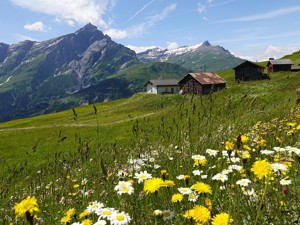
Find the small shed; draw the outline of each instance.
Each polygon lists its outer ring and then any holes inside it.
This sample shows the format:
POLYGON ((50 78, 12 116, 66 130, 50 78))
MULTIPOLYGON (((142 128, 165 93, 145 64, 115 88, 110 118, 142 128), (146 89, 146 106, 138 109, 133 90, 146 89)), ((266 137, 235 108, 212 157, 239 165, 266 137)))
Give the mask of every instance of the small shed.
POLYGON ((180 89, 183 94, 187 93, 202 94, 208 94, 212 92, 218 91, 222 89, 226 88, 226 81, 218 75, 216 73, 210 72, 195 72, 193 73, 189 73, 186 75, 179 81, 180 89))
POLYGON ((246 61, 233 68, 233 69, 235 72, 235 80, 238 81, 245 81, 260 80, 269 78, 270 77, 266 74, 264 74, 265 67, 262 66, 250 61, 246 60, 246 61))
POLYGON ((267 64, 268 70, 268 72, 272 72, 287 71, 291 71, 291 66, 292 68, 293 63, 290 59, 286 59, 276 60, 270 59, 267 64))
POLYGON ((143 85, 146 86, 146 91, 147 93, 160 94, 172 94, 179 93, 179 87, 178 80, 174 79, 152 79, 154 80, 149 80, 143 85))

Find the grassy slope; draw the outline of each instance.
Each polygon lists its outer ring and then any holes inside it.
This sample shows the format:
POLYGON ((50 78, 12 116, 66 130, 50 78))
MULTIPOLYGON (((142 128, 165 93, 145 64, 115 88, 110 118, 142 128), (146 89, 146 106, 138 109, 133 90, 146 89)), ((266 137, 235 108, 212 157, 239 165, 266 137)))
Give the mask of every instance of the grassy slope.
MULTIPOLYGON (((95 193, 91 198, 105 200, 108 206, 118 206, 116 198, 102 196, 103 191, 112 190, 117 181, 105 182, 101 179, 109 173, 115 173, 124 166, 128 158, 151 153, 155 150, 162 150, 159 159, 177 154, 173 162, 166 161, 166 165, 170 174, 189 174, 191 167, 186 166, 190 155, 203 152, 206 148, 219 149, 224 149, 223 142, 246 131, 258 121, 267 121, 285 116, 295 107, 295 89, 300 79, 300 73, 277 73, 271 74, 271 80, 256 81, 238 84, 234 82, 233 71, 225 71, 219 74, 227 80, 227 89, 223 91, 206 96, 157 95, 137 94, 128 99, 123 99, 106 103, 95 104, 97 115, 93 106, 85 106, 58 113, 8 122, 0 124, 0 150, 1 154, 0 203, 4 210, 0 212, 0 216, 12 215, 10 196, 20 197, 27 194, 38 196, 42 208, 41 217, 49 224, 58 224, 66 208, 57 203, 61 196, 68 196, 73 186, 72 181, 65 178, 69 176, 81 179, 86 177, 89 181, 96 180, 91 185, 95 193), (53 183, 62 185, 59 190, 50 189, 53 183), (171 146, 178 146, 177 151, 171 146)), ((136 198, 130 204, 133 208, 127 209, 135 218, 146 217, 150 206, 136 198)), ((82 210, 88 204, 86 199, 76 196, 75 201, 67 206, 82 210)), ((271 139, 270 146, 277 146, 271 139)), ((216 204, 220 204, 218 200, 212 199, 216 204)), ((169 178, 175 180, 176 176, 169 178)), ((232 201, 227 204, 232 206, 232 201)))
MULTIPOLYGON (((72 152, 80 142, 88 141, 95 146, 108 146, 116 143, 119 147, 130 146, 134 137, 132 130, 135 125, 136 121, 140 121, 139 128, 145 127, 145 133, 149 131, 151 140, 158 140, 159 136, 157 127, 163 117, 165 121, 177 120, 185 110, 190 111, 192 106, 202 108, 199 114, 204 118, 209 114, 208 121, 214 121, 225 126, 230 126, 231 122, 235 124, 235 129, 242 129, 254 124, 258 120, 266 120, 283 115, 293 107, 295 102, 295 88, 300 79, 300 73, 277 73, 271 75, 272 80, 258 81, 239 84, 233 83, 233 71, 225 71, 219 74, 228 81, 226 90, 212 95, 202 97, 199 102, 199 97, 183 96, 168 96, 137 94, 130 98, 104 103, 94 104, 98 111, 96 116, 93 106, 79 107, 75 109, 77 116, 76 121, 72 110, 36 117, 12 121, 0 124, 0 150, 2 159, 8 165, 12 165, 21 160, 27 159, 29 164, 33 155, 38 161, 37 165, 41 164, 56 152, 72 152), (81 140, 77 139, 79 135, 81 140)), ((206 128, 210 136, 218 127, 210 125, 206 128)), ((193 119, 196 124, 198 119, 194 114, 193 119)))

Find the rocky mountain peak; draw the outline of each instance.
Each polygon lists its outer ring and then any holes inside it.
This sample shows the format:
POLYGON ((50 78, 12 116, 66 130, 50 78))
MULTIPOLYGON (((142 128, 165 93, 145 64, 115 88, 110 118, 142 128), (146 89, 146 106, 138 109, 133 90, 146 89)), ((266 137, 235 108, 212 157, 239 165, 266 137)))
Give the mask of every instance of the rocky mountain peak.
POLYGON ((206 40, 201 46, 208 47, 212 45, 210 44, 209 41, 206 40))

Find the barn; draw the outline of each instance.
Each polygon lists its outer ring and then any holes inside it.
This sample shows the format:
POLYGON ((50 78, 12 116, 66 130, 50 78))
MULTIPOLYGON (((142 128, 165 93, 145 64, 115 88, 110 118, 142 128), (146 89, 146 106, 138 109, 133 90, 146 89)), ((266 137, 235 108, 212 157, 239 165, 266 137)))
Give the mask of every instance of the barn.
POLYGON ((149 80, 143 85, 146 86, 146 91, 147 93, 160 94, 172 94, 179 93, 179 87, 178 80, 174 79, 152 79, 154 80, 149 80))
POLYGON ((226 81, 218 75, 216 73, 210 72, 195 72, 193 73, 189 73, 186 75, 179 81, 180 89, 183 94, 187 93, 202 94, 208 94, 212 92, 218 91, 222 89, 226 88, 226 81))
POLYGON ((289 59, 284 59, 278 60, 270 59, 267 64, 268 72, 272 72, 287 71, 291 71, 291 66, 292 68, 293 62, 289 59))
POLYGON ((235 80, 238 81, 243 81, 260 80, 269 78, 270 77, 266 74, 264 74, 264 69, 266 68, 262 66, 250 61, 246 60, 246 61, 233 68, 233 69, 235 72, 235 80))

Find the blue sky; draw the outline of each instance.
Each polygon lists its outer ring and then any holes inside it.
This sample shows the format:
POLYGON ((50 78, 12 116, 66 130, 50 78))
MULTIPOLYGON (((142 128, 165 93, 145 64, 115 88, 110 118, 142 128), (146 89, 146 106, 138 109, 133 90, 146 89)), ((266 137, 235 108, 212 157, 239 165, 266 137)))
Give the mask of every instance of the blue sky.
POLYGON ((255 61, 265 60, 270 57, 279 58, 300 49, 300 0, 173 0, 1 0, 0 15, 0 41, 11 45, 24 40, 44 41, 65 34, 74 32, 86 24, 90 22, 98 27, 98 29, 111 36, 114 41, 139 51, 152 46, 158 46, 164 48, 174 48, 186 45, 196 45, 207 40, 214 45, 220 45, 237 56, 255 61))

